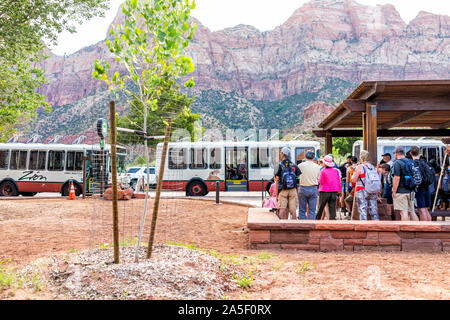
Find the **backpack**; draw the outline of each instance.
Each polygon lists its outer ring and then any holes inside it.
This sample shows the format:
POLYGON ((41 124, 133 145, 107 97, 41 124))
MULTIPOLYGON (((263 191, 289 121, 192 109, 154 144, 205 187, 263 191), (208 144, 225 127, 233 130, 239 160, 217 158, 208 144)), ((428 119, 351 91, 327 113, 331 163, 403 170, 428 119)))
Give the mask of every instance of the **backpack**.
POLYGON ((393 186, 393 178, 392 173, 391 171, 387 173, 385 177, 385 181, 388 186, 391 187, 393 186))
POLYGON ((426 186, 427 187, 433 183, 434 183, 434 175, 435 177, 434 171, 427 163, 422 160, 419 160, 418 162, 420 170, 421 170, 422 178, 422 186, 426 186))
POLYGON ((296 187, 297 181, 297 176, 296 178, 294 167, 288 162, 286 162, 286 166, 281 165, 283 166, 283 167, 281 175, 281 183, 282 189, 291 189, 296 187))
POLYGON ((365 190, 368 194, 378 194, 379 191, 380 193, 381 187, 381 180, 379 175, 375 169, 376 168, 371 168, 367 166, 362 165, 364 171, 366 175, 365 178, 365 184, 361 178, 360 179, 364 186, 365 190), (367 167, 367 172, 366 170, 367 167))
POLYGON ((421 171, 419 166, 415 161, 405 158, 403 158, 399 161, 404 160, 402 161, 405 165, 404 178, 404 184, 406 188, 412 191, 416 191, 418 187, 422 184, 423 179, 421 171))

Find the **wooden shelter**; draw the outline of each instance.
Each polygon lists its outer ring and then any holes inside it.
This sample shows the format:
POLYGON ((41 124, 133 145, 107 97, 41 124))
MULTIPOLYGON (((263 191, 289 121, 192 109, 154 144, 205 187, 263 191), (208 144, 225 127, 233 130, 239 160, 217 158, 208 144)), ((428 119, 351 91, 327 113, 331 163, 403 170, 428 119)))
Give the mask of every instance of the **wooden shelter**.
POLYGON ((418 80, 416 81, 364 81, 324 120, 319 125, 319 129, 313 131, 316 136, 326 138, 325 148, 327 153, 332 153, 332 137, 363 137, 364 149, 368 150, 374 163, 376 163, 377 137, 450 137, 450 97, 450 80, 418 80))

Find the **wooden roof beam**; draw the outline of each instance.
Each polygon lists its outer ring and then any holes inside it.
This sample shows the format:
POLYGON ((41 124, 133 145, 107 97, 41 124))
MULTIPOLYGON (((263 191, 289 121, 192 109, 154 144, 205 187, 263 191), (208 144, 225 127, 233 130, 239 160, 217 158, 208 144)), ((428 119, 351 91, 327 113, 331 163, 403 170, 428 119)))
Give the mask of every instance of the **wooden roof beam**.
POLYGON ((324 125, 323 130, 327 130, 331 129, 337 124, 343 120, 352 113, 352 111, 347 109, 345 109, 332 120, 324 125))
POLYGON ((414 111, 416 112, 411 112, 403 115, 392 120, 388 122, 378 125, 378 129, 381 130, 385 129, 389 129, 417 118, 424 115, 431 113, 430 111, 414 111))
MULTIPOLYGON (((450 137, 450 129, 410 129, 406 130, 398 129, 393 129, 389 130, 377 130, 377 136, 380 137, 450 137)), ((333 130, 329 131, 333 137, 362 137, 364 132, 360 129, 344 129, 342 130, 333 130)), ((318 130, 313 130, 313 133, 318 137, 325 137, 325 133, 328 131, 318 130)))
POLYGON ((449 121, 436 125, 432 126, 433 129, 445 129, 450 128, 450 121, 449 121))
POLYGON ((384 92, 385 87, 385 83, 383 82, 377 82, 379 81, 375 82, 372 88, 368 91, 360 96, 359 98, 363 100, 372 101, 378 96, 382 93, 384 92))
POLYGON ((362 99, 346 99, 348 100, 343 100, 343 103, 347 109, 352 111, 353 112, 365 112, 366 110, 366 101, 362 99))
POLYGON ((403 100, 377 100, 377 111, 381 112, 388 111, 407 111, 409 112, 413 110, 416 111, 450 111, 450 99, 431 99, 427 100, 413 100, 409 101, 403 100))

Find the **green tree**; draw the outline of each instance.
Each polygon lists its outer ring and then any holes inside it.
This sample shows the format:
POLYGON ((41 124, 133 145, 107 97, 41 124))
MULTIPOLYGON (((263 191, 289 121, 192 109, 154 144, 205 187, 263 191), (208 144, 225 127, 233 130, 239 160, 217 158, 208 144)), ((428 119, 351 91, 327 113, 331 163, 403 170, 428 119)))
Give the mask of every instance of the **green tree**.
POLYGON ((352 149, 354 142, 361 139, 362 138, 354 137, 342 137, 340 138, 333 138, 333 155, 337 156, 341 156, 345 157, 351 154, 352 154, 352 149))
MULTIPOLYGON (((106 41, 106 45, 115 60, 126 68, 127 72, 121 75, 118 71, 112 72, 107 62, 96 60, 93 74, 95 78, 106 82, 110 90, 118 96, 119 89, 129 95, 130 113, 142 114, 142 123, 138 121, 139 117, 132 123, 148 135, 149 120, 160 119, 165 126, 168 118, 174 120, 178 117, 179 110, 186 98, 179 91, 175 83, 178 78, 183 77, 194 71, 194 65, 189 57, 184 55, 184 50, 192 39, 196 26, 189 21, 191 10, 195 8, 195 2, 191 0, 126 0, 122 7, 122 11, 125 16, 125 22, 111 29, 111 34, 114 39, 106 41), (131 83, 137 87, 137 92, 130 91, 131 83)), ((160 190, 158 188, 155 199, 147 257, 150 258, 151 254, 157 217, 160 190)), ((148 143, 144 140, 146 150, 145 154, 147 170, 147 185, 146 200, 148 199, 149 181, 149 166, 148 143)), ((191 89, 195 84, 192 78, 183 83, 187 87, 191 89)), ((144 221, 147 208, 147 201, 145 201, 143 219, 144 221)), ((153 126, 160 127, 157 121, 153 126)), ((136 250, 136 260, 139 255, 136 250)), ((137 243, 139 247, 140 236, 137 243)), ((184 105, 181 110, 188 106, 184 105)))
POLYGON ((36 116, 36 110, 40 108, 50 111, 50 105, 45 101, 45 97, 36 92, 39 87, 46 82, 43 69, 38 65, 46 58, 44 41, 51 44, 56 44, 58 34, 65 30, 71 32, 75 32, 75 23, 82 23, 84 20, 103 15, 108 6, 108 0, 2 0, 0 4, 0 141, 5 141, 14 132, 17 124, 21 124, 32 119, 36 116))

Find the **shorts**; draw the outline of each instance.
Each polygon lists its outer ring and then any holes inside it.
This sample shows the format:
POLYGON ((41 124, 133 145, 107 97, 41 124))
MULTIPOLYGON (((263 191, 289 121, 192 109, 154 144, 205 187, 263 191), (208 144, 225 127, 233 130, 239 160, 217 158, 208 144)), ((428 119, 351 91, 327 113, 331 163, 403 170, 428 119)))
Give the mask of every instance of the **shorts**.
POLYGON ((415 197, 417 202, 417 208, 424 208, 431 207, 430 202, 431 204, 430 194, 428 190, 423 190, 425 191, 419 191, 415 193, 415 197))
POLYGON ((284 189, 279 192, 278 197, 278 205, 280 209, 287 208, 294 209, 295 211, 298 205, 298 199, 297 188, 293 188, 291 189, 284 189))
POLYGON ((412 193, 397 193, 393 199, 393 202, 394 210, 406 211, 411 212, 415 212, 414 207, 414 199, 415 195, 413 191, 412 193))

